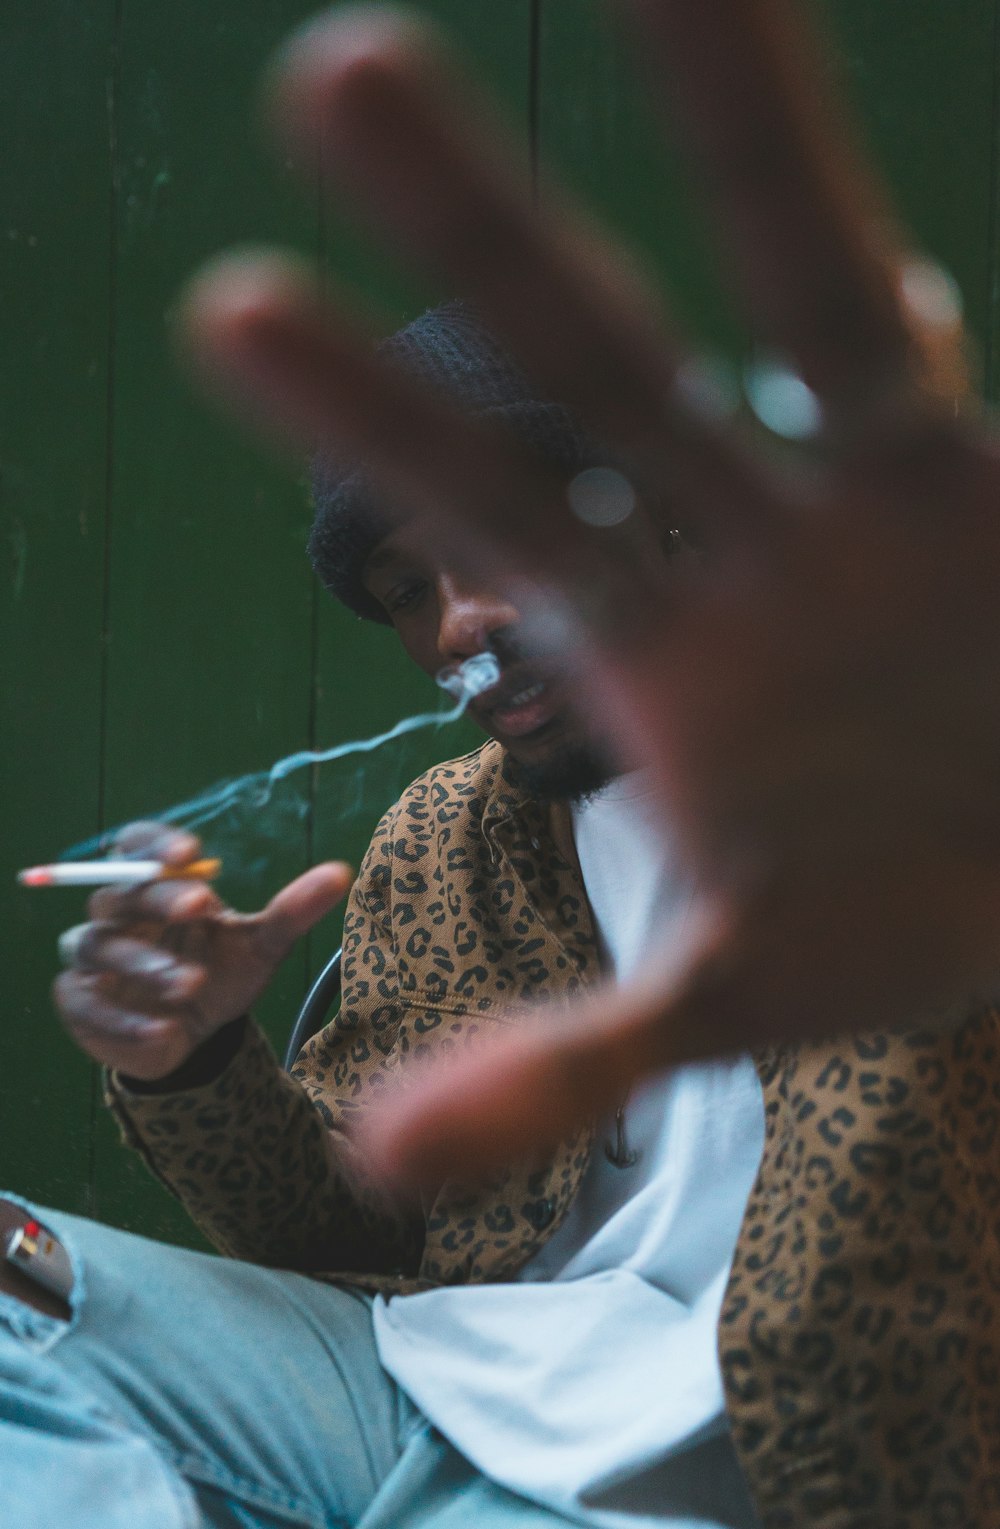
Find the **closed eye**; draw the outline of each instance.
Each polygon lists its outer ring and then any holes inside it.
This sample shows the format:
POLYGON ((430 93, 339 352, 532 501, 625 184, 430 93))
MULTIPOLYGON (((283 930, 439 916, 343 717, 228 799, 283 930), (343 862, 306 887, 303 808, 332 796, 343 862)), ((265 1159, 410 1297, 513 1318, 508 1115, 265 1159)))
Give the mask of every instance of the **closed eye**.
POLYGON ((413 577, 399 582, 386 591, 380 598, 387 612, 391 616, 414 607, 422 598, 428 588, 428 580, 417 577, 413 577))

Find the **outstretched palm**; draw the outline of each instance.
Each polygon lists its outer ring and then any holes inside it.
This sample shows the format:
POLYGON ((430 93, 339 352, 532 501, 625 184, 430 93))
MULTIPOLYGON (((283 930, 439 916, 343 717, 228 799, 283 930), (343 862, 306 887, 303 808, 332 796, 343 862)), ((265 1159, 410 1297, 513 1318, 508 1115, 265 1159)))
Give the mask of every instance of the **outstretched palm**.
POLYGON ((668 830, 676 835, 700 895, 683 944, 656 955, 640 981, 463 1063, 461 1088, 447 1075, 393 1105, 370 1135, 388 1168, 434 1173, 449 1153, 468 1166, 552 1135, 614 1097, 635 1072, 692 1056, 800 1034, 943 1021, 992 995, 1000 965, 1000 807, 993 777, 1000 754, 1000 641, 991 615, 1000 573, 1000 460, 991 436, 957 416, 954 318, 932 273, 909 260, 828 102, 812 47, 791 0, 621 0, 642 32, 725 231, 735 281, 762 347, 785 358, 817 400, 817 429, 804 458, 775 457, 692 397, 688 359, 616 253, 570 208, 537 212, 438 52, 411 21, 380 10, 338 11, 291 46, 275 91, 282 131, 324 159, 413 256, 445 272, 511 346, 549 395, 564 400, 627 461, 641 494, 672 504, 703 550, 665 578, 634 553, 625 529, 595 532, 572 515, 562 486, 507 441, 485 434, 374 363, 365 339, 288 264, 225 262, 197 283, 188 309, 191 345, 215 380, 300 441, 322 439, 367 462, 385 489, 423 507, 442 533, 513 579, 524 573, 559 605, 557 629, 584 635, 588 683, 580 698, 625 747, 657 771, 668 830))

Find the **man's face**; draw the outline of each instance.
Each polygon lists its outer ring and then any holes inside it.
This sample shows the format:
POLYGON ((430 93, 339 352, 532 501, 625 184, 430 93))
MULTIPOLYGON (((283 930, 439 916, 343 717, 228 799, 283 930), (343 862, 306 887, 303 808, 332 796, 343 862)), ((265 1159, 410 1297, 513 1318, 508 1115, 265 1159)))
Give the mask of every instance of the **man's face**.
POLYGON ((500 682, 472 700, 467 711, 515 759, 530 790, 544 800, 574 800, 596 791, 618 771, 604 749, 588 734, 570 704, 563 683, 539 659, 523 656, 519 641, 521 617, 517 608, 486 582, 420 551, 418 529, 411 523, 392 532, 376 545, 364 568, 364 585, 384 608, 410 657, 430 676, 487 649, 495 654, 501 666, 500 682))

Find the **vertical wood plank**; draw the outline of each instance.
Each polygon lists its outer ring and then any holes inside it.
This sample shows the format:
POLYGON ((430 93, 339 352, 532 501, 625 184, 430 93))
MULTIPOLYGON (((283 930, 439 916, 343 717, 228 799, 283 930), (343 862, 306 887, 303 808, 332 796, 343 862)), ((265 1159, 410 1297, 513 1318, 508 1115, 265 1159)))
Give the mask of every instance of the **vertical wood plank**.
POLYGON ((4 11, 4 47, 0 56, 0 284, 3 295, 3 362, 0 378, 0 791, 4 805, 0 875, 0 926, 3 930, 3 1022, 0 1026, 0 1113, 4 1122, 0 1182, 71 1209, 88 1209, 91 1145, 90 1065, 61 1033, 49 999, 58 932, 79 917, 79 897, 69 893, 29 894, 14 885, 16 868, 54 856, 68 841, 98 826, 108 375, 109 177, 107 98, 113 39, 114 0, 13 0, 4 11))
MULTIPOLYGON (((106 820, 112 824, 170 807, 217 781, 261 770, 306 744, 311 706, 311 583, 303 552, 308 516, 302 485, 244 436, 224 425, 195 394, 170 349, 171 314, 182 286, 198 265, 218 250, 250 240, 317 248, 316 205, 288 177, 255 127, 260 71, 276 44, 313 8, 300 0, 219 0, 211 7, 179 0, 164 8, 126 2, 122 15, 115 121, 117 200, 114 329, 115 382, 106 729, 106 820)), ((305 816, 270 810, 208 825, 206 841, 225 861, 219 892, 240 907, 256 908, 306 864, 305 816)), ((98 1213, 103 1217, 165 1236, 188 1237, 187 1220, 133 1159, 101 1114, 97 1150, 98 1213)), ((294 954, 259 1010, 264 1023, 280 1033, 300 1000, 305 981, 304 953, 294 954)))
POLYGON ((995 125, 995 0, 963 0, 962 5, 946 6, 932 0, 836 0, 831 10, 846 79, 866 125, 870 143, 893 190, 900 213, 921 247, 951 271, 963 293, 968 321, 982 354, 988 333, 990 292, 996 266, 991 217, 995 125))
MULTIPOLYGON (((186 1222, 120 1147, 103 1116, 91 1133, 87 1065, 58 1029, 48 1001, 57 932, 81 915, 76 894, 31 898, 13 885, 13 871, 113 822, 170 805, 218 778, 240 775, 308 745, 371 735, 440 698, 413 670, 391 633, 357 622, 316 591, 303 556, 309 518, 306 488, 216 421, 193 396, 169 355, 169 316, 181 283, 204 256, 242 239, 291 241, 315 252, 393 328, 434 298, 333 216, 320 223, 314 201, 291 186, 252 133, 254 92, 267 53, 313 5, 302 0, 221 0, 208 10, 185 0, 160 8, 108 0, 11 0, 0 67, 0 255, 6 304, 0 412, 0 735, 5 801, 0 914, 14 958, 5 962, 0 1094, 5 1123, 2 1179, 72 1209, 89 1208, 93 1181, 100 1215, 147 1231, 190 1241, 186 1222)), ((709 342, 738 348, 739 328, 720 301, 710 254, 682 172, 661 149, 626 49, 595 0, 424 0, 423 7, 463 40, 523 131, 605 217, 625 230, 709 342)), ((830 0, 844 65, 879 154, 921 243, 956 273, 996 382, 1000 316, 997 235, 997 1, 830 0)), ((228 860, 223 892, 253 907, 313 856, 360 856, 376 818, 420 768, 480 741, 471 727, 420 735, 302 782, 305 817, 216 836, 228 860)), ((307 958, 291 961, 262 1012, 280 1045, 303 992, 307 958)), ((311 943, 314 965, 337 940, 337 919, 311 943)))
MULTIPOLYGON (((919 245, 946 265, 962 287, 973 332, 982 342, 987 332, 990 290, 996 265, 990 230, 995 129, 994 0, 971 0, 948 8, 934 0, 829 0, 826 9, 840 52, 840 65, 875 152, 919 245)), ((703 339, 727 346, 739 331, 728 324, 709 242, 705 240, 697 207, 697 189, 688 183, 676 145, 663 145, 645 99, 650 88, 635 66, 631 47, 617 34, 599 0, 542 0, 541 150, 609 221, 636 243, 662 281, 684 322, 694 322, 703 339)))
POLYGON ((707 237, 683 158, 665 138, 649 92, 656 87, 638 70, 632 42, 614 22, 610 7, 598 0, 541 0, 538 61, 540 186, 543 197, 547 180, 560 179, 610 228, 617 231, 661 291, 665 292, 682 327, 698 332, 704 344, 732 353, 743 347, 740 327, 730 310, 718 278, 714 248, 707 237))
POLYGON ((986 396, 995 405, 1000 397, 1000 0, 993 0, 993 44, 991 52, 991 69, 993 92, 991 179, 989 198, 988 284, 987 303, 987 333, 985 347, 986 396))

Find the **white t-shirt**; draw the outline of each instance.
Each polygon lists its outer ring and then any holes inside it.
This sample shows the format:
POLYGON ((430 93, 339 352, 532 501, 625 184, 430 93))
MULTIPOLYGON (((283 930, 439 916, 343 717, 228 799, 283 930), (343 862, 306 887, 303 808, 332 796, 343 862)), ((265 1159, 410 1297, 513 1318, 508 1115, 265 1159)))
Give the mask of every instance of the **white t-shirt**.
MULTIPOLYGON (((763 1145, 763 1102, 753 1063, 746 1058, 682 1068, 634 1087, 625 1109, 626 1146, 640 1155, 632 1168, 612 1166, 603 1148, 616 1142, 613 1114, 599 1129, 589 1169, 565 1221, 515 1283, 454 1287, 374 1303, 375 1334, 382 1364, 435 1426, 485 1474, 528 1498, 600 1529, 749 1529, 757 1523, 730 1442, 716 1348, 717 1321, 735 1243, 763 1145)), ((629 975, 652 944, 680 928, 691 896, 671 871, 670 856, 653 819, 645 780, 637 775, 620 778, 574 812, 574 829, 583 877, 608 965, 619 979, 629 975)))

